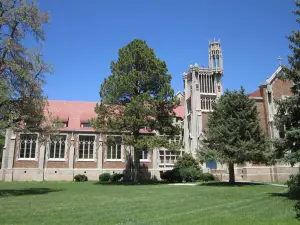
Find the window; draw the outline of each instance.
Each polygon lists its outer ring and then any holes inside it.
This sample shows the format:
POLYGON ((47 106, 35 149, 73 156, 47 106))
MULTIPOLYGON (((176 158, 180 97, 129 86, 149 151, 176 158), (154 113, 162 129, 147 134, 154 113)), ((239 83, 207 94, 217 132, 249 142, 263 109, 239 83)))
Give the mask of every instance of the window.
POLYGON ((115 136, 117 137, 108 137, 109 141, 108 139, 107 152, 107 157, 105 157, 109 160, 121 160, 121 152, 122 138, 119 136, 115 136))
POLYGON ((180 136, 175 136, 171 138, 170 137, 170 142, 173 142, 179 144, 180 142, 180 136))
POLYGON ((64 128, 68 127, 68 122, 54 122, 54 128, 64 128))
POLYGON ((159 152, 160 162, 159 160, 160 167, 173 167, 178 158, 182 155, 182 151, 178 151, 164 150, 160 150, 159 152))
POLYGON ((83 128, 88 128, 92 127, 90 123, 83 123, 81 124, 83 128))
POLYGON ((52 159, 64 159, 65 157, 66 140, 66 136, 64 135, 58 135, 56 136, 52 136, 50 139, 50 154, 49 158, 52 159))
POLYGON ((20 137, 20 147, 19 158, 22 159, 35 159, 37 144, 37 134, 21 134, 20 137))
POLYGON ((80 135, 79 138, 79 159, 93 159, 94 150, 95 136, 90 136, 80 135))
POLYGON ((143 149, 140 154, 140 160, 142 161, 144 161, 148 160, 148 149, 143 149))
POLYGON ((216 99, 215 96, 205 96, 201 97, 201 109, 204 111, 212 111, 213 109, 213 104, 214 104, 216 99))

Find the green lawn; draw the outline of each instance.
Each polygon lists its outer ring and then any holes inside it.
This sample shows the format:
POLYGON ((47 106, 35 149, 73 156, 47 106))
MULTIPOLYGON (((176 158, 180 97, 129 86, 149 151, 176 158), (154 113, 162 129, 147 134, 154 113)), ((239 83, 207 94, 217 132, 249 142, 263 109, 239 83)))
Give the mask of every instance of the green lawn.
POLYGON ((295 219, 293 208, 294 202, 279 194, 286 191, 286 188, 266 185, 247 185, 230 187, 226 186, 184 186, 150 185, 127 186, 119 185, 97 185, 91 182, 83 183, 51 182, 36 183, 32 182, 17 182, 13 183, 0 183, 0 224, 74 224, 199 224, 203 225, 207 224, 222 225, 230 224, 247 225, 269 224, 274 225, 300 224, 300 221, 295 219))

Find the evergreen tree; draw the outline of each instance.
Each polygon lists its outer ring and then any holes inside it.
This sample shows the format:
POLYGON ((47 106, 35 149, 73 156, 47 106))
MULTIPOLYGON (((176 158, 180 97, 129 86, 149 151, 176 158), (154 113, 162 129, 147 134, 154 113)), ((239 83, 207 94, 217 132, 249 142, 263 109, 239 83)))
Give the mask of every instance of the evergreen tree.
POLYGON ((225 92, 214 106, 214 111, 208 116, 207 128, 204 132, 203 138, 200 142, 199 154, 201 161, 208 160, 216 160, 219 162, 228 164, 229 172, 229 183, 235 183, 234 164, 249 162, 258 163, 267 162, 270 154, 270 149, 265 135, 260 126, 260 124, 257 109, 254 100, 248 98, 243 88, 239 91, 232 91, 226 90, 225 92))
POLYGON ((42 56, 41 48, 30 49, 24 44, 24 40, 29 36, 34 37, 40 46, 44 40, 43 25, 49 21, 48 14, 39 10, 35 0, 22 1, 24 0, 1 0, 0 3, 0 78, 0 131, 5 130, 8 126, 14 129, 23 128, 28 128, 37 127, 43 123, 44 117, 45 97, 43 94, 42 86, 45 81, 44 73, 51 72, 51 67, 43 61, 42 56))
MULTIPOLYGON (((174 126, 174 109, 179 103, 175 96, 170 84, 172 76, 167 73, 167 67, 165 62, 157 58, 153 50, 142 40, 134 40, 127 45, 119 50, 118 54, 119 56, 117 62, 111 62, 111 75, 104 82, 101 86, 100 94, 101 102, 94 108, 97 114, 97 118, 91 121, 94 127, 101 132, 120 132, 123 134, 122 143, 134 149, 134 168, 131 172, 134 183, 139 181, 140 167, 140 153, 142 149, 151 149, 162 146, 173 149, 178 148, 176 145, 169 144, 168 137, 175 135, 179 133, 179 126, 174 126), (167 136, 159 136, 145 135, 141 134, 140 130, 145 128, 167 136)), ((112 142, 115 140, 107 140, 112 142)))
MULTIPOLYGON (((280 130, 282 135, 280 139, 275 140, 275 151, 277 159, 281 159, 285 162, 289 163, 293 165, 300 161, 300 30, 295 30, 291 36, 287 36, 291 43, 289 46, 293 54, 293 55, 288 57, 290 67, 285 66, 279 78, 283 80, 289 80, 293 82, 293 86, 291 88, 292 96, 282 100, 277 101, 277 113, 275 119, 276 127, 280 130)), ((296 1, 297 10, 293 11, 298 17, 300 14, 300 2, 296 1)), ((300 18, 297 18, 296 22, 300 23, 300 18)))

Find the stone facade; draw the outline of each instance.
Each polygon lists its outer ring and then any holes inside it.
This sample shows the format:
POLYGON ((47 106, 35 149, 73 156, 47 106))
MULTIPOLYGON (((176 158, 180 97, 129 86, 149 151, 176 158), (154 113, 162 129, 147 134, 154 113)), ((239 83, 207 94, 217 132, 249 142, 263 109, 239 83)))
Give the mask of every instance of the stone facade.
MULTIPOLYGON (((199 140, 204 129, 205 129, 208 116, 212 109, 212 104, 221 96, 223 87, 222 88, 223 64, 223 59, 221 45, 219 41, 209 42, 209 68, 199 67, 196 63, 194 66, 190 65, 189 71, 183 74, 184 88, 184 136, 185 151, 190 152, 196 157, 196 152, 199 146, 199 140)), ((203 164, 204 170, 206 169, 206 164, 203 164)))
MULTIPOLYGON (((58 140, 49 140, 45 142, 39 142, 38 133, 29 134, 29 136, 19 133, 15 133, 9 128, 6 132, 2 161, 2 167, 0 171, 0 179, 6 181, 28 181, 33 180, 37 181, 50 180, 72 180, 76 174, 86 174, 90 180, 98 180, 99 175, 105 172, 114 173, 122 173, 128 171, 133 153, 130 147, 120 143, 120 146, 107 146, 106 137, 119 134, 99 133, 89 126, 88 120, 96 116, 94 110, 96 102, 49 101, 49 111, 63 121, 64 126, 60 131, 58 140)), ((184 92, 176 94, 180 101, 180 106, 174 109, 175 114, 174 123, 178 123, 184 130, 184 134, 171 141, 183 141, 184 147, 181 151, 177 152, 162 148, 151 150, 144 154, 141 160, 142 175, 146 178, 155 177, 160 178, 160 172, 172 169, 177 159, 184 152, 188 152, 196 156, 196 152, 202 132, 206 128, 207 120, 212 109, 212 103, 218 100, 222 93, 223 59, 222 50, 220 41, 209 42, 209 68, 200 67, 196 64, 190 66, 188 72, 183 74, 184 86, 184 92)), ((275 100, 285 98, 291 95, 290 89, 292 82, 278 79, 278 75, 283 71, 280 66, 273 75, 253 93, 248 96, 255 100, 259 114, 261 125, 266 134, 273 138, 279 137, 279 133, 274 124, 274 115, 276 111, 275 100)), ((292 167, 285 165, 268 166, 246 163, 242 165, 235 165, 236 180, 279 182, 287 180, 289 175, 299 171, 299 165, 292 167)), ((207 161, 201 166, 204 171, 216 174, 220 180, 228 180, 227 166, 211 161, 207 161)), ((147 135, 157 135, 157 133, 145 130, 141 131, 147 135)))
MULTIPOLYGON (((44 142, 39 141, 39 133, 14 133, 11 129, 7 129, 2 161, 2 167, 0 171, 1 180, 8 181, 29 181, 33 180, 37 181, 50 180, 73 180, 74 176, 78 174, 86 174, 89 180, 98 180, 100 174, 105 172, 114 173, 125 173, 129 167, 129 163, 133 157, 133 153, 130 147, 123 145, 122 140, 114 145, 109 145, 106 141, 108 136, 121 136, 115 133, 103 133, 95 132, 87 123, 83 128, 82 121, 86 122, 86 117, 96 116, 92 113, 96 103, 82 102, 58 101, 49 101, 50 112, 64 120, 66 124, 64 128, 60 129, 59 134, 44 142)), ((160 172, 171 169, 176 161, 169 150, 163 148, 150 150, 147 152, 143 152, 140 162, 142 178, 148 179, 154 176, 160 179, 160 172)), ((180 105, 175 111, 176 117, 173 121, 180 124, 183 119, 182 114, 183 110, 180 105)), ((157 135, 153 132, 141 131, 147 135, 157 135)), ((179 141, 183 138, 179 135, 175 141, 179 141)))
MULTIPOLYGON (((211 102, 217 101, 222 93, 223 59, 221 45, 219 41, 209 42, 209 68, 200 68, 197 64, 191 65, 187 73, 183 73, 184 87, 184 136, 185 152, 191 152, 194 156, 199 146, 199 140, 203 131, 206 127, 207 120, 211 111, 211 102)), ((278 75, 283 71, 280 66, 271 77, 266 80, 265 84, 260 85, 259 89, 249 95, 249 97, 255 100, 259 116, 262 129, 272 138, 279 137, 279 133, 274 124, 274 115, 276 111, 275 100, 281 99, 292 95, 290 89, 293 82, 278 80, 278 75)), ((263 165, 255 165, 247 162, 245 165, 235 165, 236 175, 236 180, 265 181, 272 182, 279 181, 283 181, 287 180, 290 174, 295 173, 299 170, 299 165, 292 167, 288 165, 278 165, 270 167, 263 165)), ((201 164, 204 171, 215 173, 221 179, 228 179, 228 175, 227 166, 214 162, 208 162, 201 164)))

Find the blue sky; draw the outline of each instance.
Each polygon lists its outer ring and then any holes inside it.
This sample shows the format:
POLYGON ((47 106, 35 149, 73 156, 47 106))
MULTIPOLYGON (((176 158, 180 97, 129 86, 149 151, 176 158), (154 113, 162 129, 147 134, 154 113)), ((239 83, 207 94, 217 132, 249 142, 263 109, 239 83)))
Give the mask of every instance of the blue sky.
POLYGON ((99 88, 105 77, 110 75, 110 62, 117 59, 118 49, 124 46, 132 40, 137 38, 146 40, 149 46, 154 49, 159 58, 166 61, 169 71, 172 76, 172 86, 176 92, 183 90, 182 73, 188 70, 190 64, 208 65, 208 41, 214 38, 221 39, 224 59, 224 70, 223 85, 225 89, 238 89, 242 84, 249 93, 256 90, 259 84, 272 75, 278 65, 277 56, 283 56, 283 63, 287 63, 287 55, 289 54, 288 41, 285 37, 292 31, 299 28, 291 11, 295 9, 294 0, 254 0, 250 1, 232 0, 187 0, 183 1, 175 0, 129 0, 125 1, 107 0, 88 0, 84 1, 74 0, 38 0, 41 9, 51 13, 51 23, 45 26, 46 38, 44 45, 44 54, 45 60, 54 64, 55 73, 48 76, 45 91, 49 99, 87 101, 99 101, 99 88))

